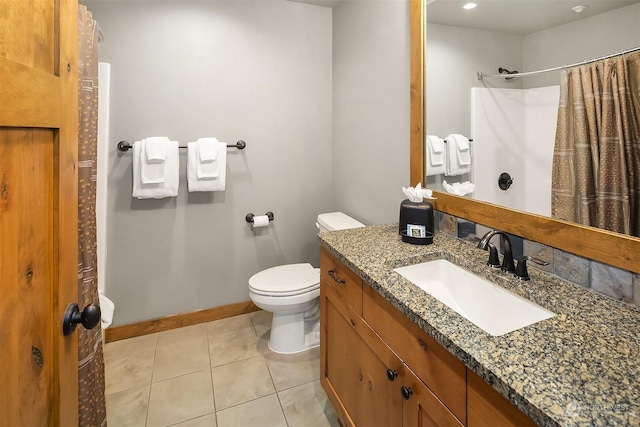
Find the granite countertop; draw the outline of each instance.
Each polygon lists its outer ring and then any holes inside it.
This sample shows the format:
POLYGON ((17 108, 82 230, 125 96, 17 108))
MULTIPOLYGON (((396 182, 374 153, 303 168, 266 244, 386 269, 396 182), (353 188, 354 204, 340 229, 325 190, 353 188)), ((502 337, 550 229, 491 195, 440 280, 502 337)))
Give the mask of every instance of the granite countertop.
POLYGON ((323 233, 319 234, 320 243, 387 300, 537 423, 544 426, 585 426, 640 425, 640 310, 631 306, 572 284, 550 274, 530 268, 531 281, 525 282, 485 265, 489 254, 472 245, 441 233, 436 233, 433 244, 421 246, 401 242, 396 223, 323 233), (394 268, 440 258, 448 260, 554 312, 556 316, 501 336, 490 335, 395 272, 394 268))

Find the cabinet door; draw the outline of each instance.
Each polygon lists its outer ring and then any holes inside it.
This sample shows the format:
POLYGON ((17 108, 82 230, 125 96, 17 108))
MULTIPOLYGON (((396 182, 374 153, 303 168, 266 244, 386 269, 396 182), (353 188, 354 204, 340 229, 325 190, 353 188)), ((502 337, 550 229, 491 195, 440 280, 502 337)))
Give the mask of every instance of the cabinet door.
POLYGON ((473 372, 469 370, 467 374, 468 384, 468 427, 496 426, 514 426, 522 427, 535 426, 535 423, 526 416, 515 406, 509 402, 477 375, 473 372))
POLYGON ((463 425, 414 373, 404 364, 402 395, 405 400, 403 407, 403 427, 463 427, 463 425))
POLYGON ((334 406, 342 423, 359 426, 397 426, 401 424, 402 412, 402 397, 400 393, 402 370, 402 363, 398 358, 363 320, 340 298, 332 287, 322 284, 321 289, 321 319, 323 342, 321 346, 321 381, 334 406))

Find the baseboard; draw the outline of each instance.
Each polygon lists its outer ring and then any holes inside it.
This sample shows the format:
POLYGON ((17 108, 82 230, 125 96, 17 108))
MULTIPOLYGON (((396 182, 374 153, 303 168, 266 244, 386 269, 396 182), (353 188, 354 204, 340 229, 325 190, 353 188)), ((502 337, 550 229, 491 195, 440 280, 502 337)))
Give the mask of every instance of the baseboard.
POLYGON ((247 301, 208 309, 204 309, 186 313, 173 315, 132 324, 110 327, 103 331, 105 335, 105 342, 110 342, 154 333, 221 319, 231 317, 242 314, 254 312, 260 310, 252 301, 247 301))

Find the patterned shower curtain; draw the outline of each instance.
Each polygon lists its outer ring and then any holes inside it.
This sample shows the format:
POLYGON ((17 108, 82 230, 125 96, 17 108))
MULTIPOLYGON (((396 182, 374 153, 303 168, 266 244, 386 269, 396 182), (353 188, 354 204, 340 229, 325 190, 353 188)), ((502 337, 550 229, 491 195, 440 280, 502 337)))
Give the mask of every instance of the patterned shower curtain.
MULTIPOLYGON (((79 244, 78 265, 79 306, 81 310, 90 303, 100 304, 97 286, 96 202, 98 88, 98 60, 97 56, 98 26, 85 6, 79 5, 78 63, 79 67, 79 132, 78 165, 79 244)), ((79 336, 79 426, 106 426, 105 387, 102 333, 100 325, 90 330, 81 327, 77 329, 79 336)))
POLYGON ((629 235, 640 236, 640 52, 634 52, 562 71, 560 101, 553 162, 552 183, 552 213, 554 217, 629 235))

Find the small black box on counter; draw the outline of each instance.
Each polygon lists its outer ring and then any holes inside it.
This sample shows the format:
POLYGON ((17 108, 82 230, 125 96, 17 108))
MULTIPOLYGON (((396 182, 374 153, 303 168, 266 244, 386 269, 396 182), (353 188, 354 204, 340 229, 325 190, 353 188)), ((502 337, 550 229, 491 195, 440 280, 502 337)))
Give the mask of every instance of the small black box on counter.
POLYGON ((427 201, 417 202, 413 202, 408 199, 401 201, 399 220, 399 233, 402 237, 402 241, 414 244, 425 245, 433 243, 434 221, 434 216, 433 207, 431 203, 427 201))

